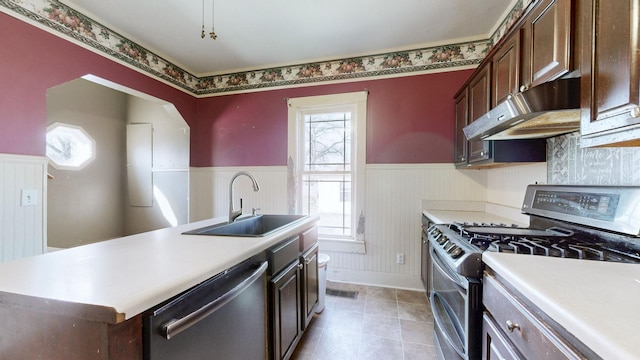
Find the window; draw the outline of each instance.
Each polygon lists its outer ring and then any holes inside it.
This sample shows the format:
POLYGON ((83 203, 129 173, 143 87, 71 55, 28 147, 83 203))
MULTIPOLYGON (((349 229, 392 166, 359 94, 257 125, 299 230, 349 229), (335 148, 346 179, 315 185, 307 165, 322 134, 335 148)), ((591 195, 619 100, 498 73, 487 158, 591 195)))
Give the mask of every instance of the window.
POLYGON ((289 99, 289 154, 295 179, 295 189, 292 193, 295 197, 295 212, 305 214, 320 214, 319 229, 320 239, 340 241, 364 240, 364 177, 366 122, 366 92, 352 93, 289 99))
POLYGON ((95 142, 81 127, 59 123, 54 123, 47 128, 46 141, 46 155, 51 160, 51 164, 57 169, 66 170, 79 170, 90 162, 95 158, 95 142))

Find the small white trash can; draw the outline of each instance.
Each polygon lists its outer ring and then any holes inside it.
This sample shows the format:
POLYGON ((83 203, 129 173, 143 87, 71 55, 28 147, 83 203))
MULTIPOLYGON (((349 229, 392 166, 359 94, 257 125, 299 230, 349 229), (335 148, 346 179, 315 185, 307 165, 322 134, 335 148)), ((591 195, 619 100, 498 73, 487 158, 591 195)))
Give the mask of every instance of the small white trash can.
POLYGON ((318 305, 315 311, 316 313, 320 313, 324 310, 325 304, 326 289, 327 273, 327 268, 330 258, 327 254, 319 253, 318 258, 318 269, 319 275, 318 273, 319 283, 319 292, 318 305))

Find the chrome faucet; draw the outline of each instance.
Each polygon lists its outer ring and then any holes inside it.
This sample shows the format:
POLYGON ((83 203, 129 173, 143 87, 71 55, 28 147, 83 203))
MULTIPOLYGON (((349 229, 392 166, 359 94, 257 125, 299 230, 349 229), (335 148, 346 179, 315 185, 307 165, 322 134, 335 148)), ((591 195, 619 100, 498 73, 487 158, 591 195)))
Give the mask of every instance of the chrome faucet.
POLYGON ((242 175, 249 177, 253 183, 253 188, 255 192, 259 191, 259 185, 255 178, 248 172, 240 171, 233 175, 230 181, 229 188, 229 223, 232 223, 237 217, 241 216, 242 212, 242 199, 240 199, 240 210, 234 210, 233 199, 233 185, 236 178, 242 175))

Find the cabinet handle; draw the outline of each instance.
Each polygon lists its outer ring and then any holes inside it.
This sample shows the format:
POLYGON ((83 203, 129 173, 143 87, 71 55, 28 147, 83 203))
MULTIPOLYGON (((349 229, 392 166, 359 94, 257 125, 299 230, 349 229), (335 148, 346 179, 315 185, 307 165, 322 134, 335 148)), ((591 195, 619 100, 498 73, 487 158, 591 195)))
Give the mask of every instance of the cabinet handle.
POLYGON ((636 118, 640 117, 640 107, 635 107, 631 109, 630 112, 631 117, 636 118))
POLYGON ((529 86, 527 85, 521 85, 520 88, 520 92, 524 92, 524 91, 528 90, 529 86))
POLYGON ((484 156, 484 151, 481 151, 480 154, 480 156, 484 156))
POLYGON ((298 267, 301 271, 302 270, 304 266, 301 262, 300 264, 299 262, 298 267))
POLYGON ((510 331, 508 332, 512 332, 516 329, 520 331, 521 330, 520 326, 516 323, 511 322, 513 321, 508 320, 506 321, 507 329, 510 331))

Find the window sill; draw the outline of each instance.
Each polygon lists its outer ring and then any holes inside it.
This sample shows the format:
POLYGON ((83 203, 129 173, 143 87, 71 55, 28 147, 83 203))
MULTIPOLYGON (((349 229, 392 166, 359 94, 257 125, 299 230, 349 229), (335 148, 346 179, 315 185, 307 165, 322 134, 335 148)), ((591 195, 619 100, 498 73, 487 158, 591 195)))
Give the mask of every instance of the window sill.
POLYGON ((333 238, 320 238, 319 240, 320 248, 322 251, 364 254, 366 253, 365 241, 361 240, 331 239, 333 238))

